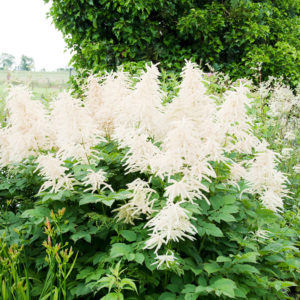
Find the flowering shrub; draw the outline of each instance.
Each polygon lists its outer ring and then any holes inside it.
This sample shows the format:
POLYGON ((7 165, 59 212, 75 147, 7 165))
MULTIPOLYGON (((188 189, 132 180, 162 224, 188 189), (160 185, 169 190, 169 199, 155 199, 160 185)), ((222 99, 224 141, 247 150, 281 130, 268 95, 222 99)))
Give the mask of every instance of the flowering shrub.
MULTIPOLYGON (((11 89, 7 101, 7 117, 5 127, 1 128, 0 155, 2 183, 0 187, 2 212, 1 219, 6 235, 6 244, 24 244, 24 258, 30 270, 40 270, 38 283, 44 278, 47 265, 41 244, 46 238, 43 232, 43 224, 46 219, 47 249, 55 242, 56 249, 71 247, 78 255, 72 264, 70 254, 63 264, 71 271, 51 280, 52 286, 46 288, 32 280, 28 280, 25 288, 33 298, 41 294, 51 297, 57 294, 62 299, 84 297, 110 299, 162 299, 215 299, 219 298, 252 299, 288 299, 289 287, 293 288, 299 279, 298 268, 297 230, 299 226, 299 216, 294 211, 284 212, 284 202, 294 197, 287 187, 288 177, 277 168, 280 156, 271 150, 267 142, 255 135, 248 88, 240 83, 231 86, 220 96, 209 94, 205 74, 194 64, 186 62, 178 92, 172 100, 160 89, 159 72, 155 65, 148 66, 134 85, 127 73, 121 71, 99 78, 91 75, 86 85, 84 100, 75 99, 68 93, 60 94, 47 109, 39 102, 31 99, 29 92, 22 87, 11 89), (126 278, 119 277, 121 265, 126 265, 126 278), (51 224, 56 225, 55 241, 52 240, 51 224), (105 295, 104 287, 109 289, 109 294, 105 295), (296 223, 295 229, 289 227, 296 223)), ((63 270, 57 258, 48 270, 63 270)))

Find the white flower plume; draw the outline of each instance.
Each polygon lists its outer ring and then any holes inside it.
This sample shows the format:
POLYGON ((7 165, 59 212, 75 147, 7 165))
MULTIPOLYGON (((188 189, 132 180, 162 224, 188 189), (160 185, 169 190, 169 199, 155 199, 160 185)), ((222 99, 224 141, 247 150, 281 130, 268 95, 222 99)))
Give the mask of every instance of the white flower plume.
POLYGON ((94 193, 96 191, 103 191, 104 189, 108 189, 112 191, 113 193, 113 190, 111 186, 105 182, 106 178, 106 175, 104 171, 100 169, 101 170, 95 171, 90 169, 87 171, 88 173, 84 179, 83 180, 83 184, 86 186, 92 186, 84 190, 87 191, 91 191, 91 193, 94 193))
POLYGON ((150 188, 148 183, 144 181, 138 178, 127 185, 128 189, 131 193, 129 196, 130 199, 128 203, 114 210, 118 212, 117 217, 118 221, 122 220, 126 223, 134 224, 134 219, 139 219, 142 214, 147 215, 145 216, 150 216, 154 210, 153 209, 154 200, 150 200, 151 195, 156 191, 150 188))
POLYGON ((46 150, 50 148, 52 144, 51 137, 51 129, 46 110, 40 101, 31 99, 32 95, 24 86, 17 86, 10 89, 6 102, 6 108, 8 112, 7 127, 0 129, 0 151, 1 155, 0 162, 2 166, 12 163, 19 162, 31 155, 35 154, 40 150, 46 150))
POLYGON ((50 188, 50 192, 56 193, 60 190, 73 190, 73 184, 76 180, 70 174, 66 174, 69 168, 62 166, 64 162, 50 154, 45 155, 40 155, 36 160, 38 164, 36 171, 39 170, 39 173, 43 176, 46 181, 44 183, 41 187, 39 193, 50 188))
POLYGON ((145 226, 152 230, 149 240, 147 240, 145 248, 150 249, 155 248, 156 253, 162 246, 167 244, 171 240, 177 242, 186 238, 192 240, 196 239, 193 236, 198 232, 194 225, 191 224, 190 219, 191 219, 188 215, 188 211, 180 206, 182 202, 173 203, 169 202, 157 215, 147 222, 145 226))

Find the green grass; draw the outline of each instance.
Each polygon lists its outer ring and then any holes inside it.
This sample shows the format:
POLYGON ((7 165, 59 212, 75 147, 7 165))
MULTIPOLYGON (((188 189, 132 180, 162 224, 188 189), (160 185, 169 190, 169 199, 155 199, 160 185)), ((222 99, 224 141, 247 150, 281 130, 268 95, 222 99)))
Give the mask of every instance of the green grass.
POLYGON ((68 89, 69 86, 67 82, 69 78, 69 72, 41 72, 19 71, 0 71, 0 102, 4 102, 3 101, 7 95, 7 89, 12 85, 17 85, 22 84, 28 86, 32 90, 34 98, 44 99, 48 100, 56 96, 60 92, 64 90, 68 89))

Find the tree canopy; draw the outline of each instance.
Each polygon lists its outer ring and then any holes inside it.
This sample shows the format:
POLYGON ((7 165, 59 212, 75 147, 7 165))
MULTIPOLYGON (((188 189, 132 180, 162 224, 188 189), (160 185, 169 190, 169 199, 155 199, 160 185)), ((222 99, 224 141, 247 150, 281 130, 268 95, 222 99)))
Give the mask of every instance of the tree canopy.
POLYGON ((32 69, 34 66, 34 59, 30 57, 23 55, 22 54, 20 64, 19 66, 20 70, 28 71, 32 70, 32 69))
POLYGON ((0 69, 10 69, 14 63, 15 59, 16 58, 12 55, 8 53, 2 53, 0 57, 0 69))
POLYGON ((300 68, 299 60, 300 56, 300 42, 299 37, 300 31, 299 20, 300 2, 296 0, 265 0, 261 1, 241 0, 204 0, 200 1, 190 0, 118 0, 114 1, 100 0, 53 0, 50 13, 55 25, 63 34, 69 48, 73 50, 74 55, 72 60, 75 67, 92 69, 96 71, 104 68, 113 69, 118 65, 128 61, 143 61, 162 62, 162 66, 166 68, 180 68, 185 59, 193 58, 196 62, 208 63, 218 70, 228 72, 235 78, 255 75, 258 63, 263 63, 262 74, 263 79, 270 75, 282 76, 295 85, 299 80, 300 68))

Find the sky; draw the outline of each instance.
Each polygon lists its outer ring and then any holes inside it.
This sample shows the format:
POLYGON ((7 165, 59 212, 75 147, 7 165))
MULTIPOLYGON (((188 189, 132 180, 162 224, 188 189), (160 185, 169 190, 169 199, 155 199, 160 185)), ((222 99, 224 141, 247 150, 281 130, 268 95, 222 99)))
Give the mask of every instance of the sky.
POLYGON ((52 71, 62 67, 67 67, 71 56, 69 51, 65 52, 66 46, 61 33, 56 30, 50 19, 46 18, 46 14, 49 10, 51 4, 45 4, 43 0, 0 0, 0 54, 4 52, 14 55, 16 59, 16 65, 20 64, 20 58, 22 54, 33 58, 35 63, 35 70, 39 71, 44 68, 48 71, 52 71))

